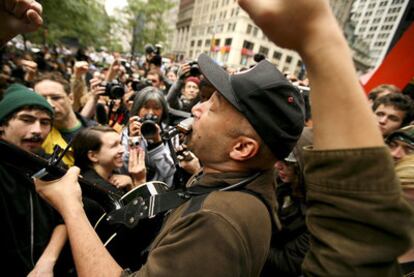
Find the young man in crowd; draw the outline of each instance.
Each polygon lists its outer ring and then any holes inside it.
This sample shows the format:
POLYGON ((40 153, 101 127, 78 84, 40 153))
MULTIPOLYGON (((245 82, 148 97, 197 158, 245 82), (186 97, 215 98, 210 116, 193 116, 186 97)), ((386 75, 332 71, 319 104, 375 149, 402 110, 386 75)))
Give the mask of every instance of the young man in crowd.
POLYGON ((400 93, 390 93, 386 95, 378 98, 374 103, 372 108, 377 118, 379 128, 384 138, 385 138, 389 135, 394 131, 410 123, 413 119, 414 107, 413 100, 409 97, 400 93))
MULTIPOLYGON (((25 276, 30 273, 30 276, 40 276, 53 275, 54 267, 60 253, 67 239, 66 229, 57 213, 36 193, 33 181, 20 168, 22 161, 17 161, 11 156, 3 156, 0 163, 0 217, 2 224, 0 239, 0 245, 5 256, 0 263, 3 273, 9 276, 25 276)), ((5 141, 30 152, 38 152, 43 142, 52 128, 53 110, 46 100, 24 86, 15 84, 11 86, 6 90, 4 99, 0 102, 0 138, 5 141)))
MULTIPOLYGON (((35 81, 34 90, 40 95, 44 97, 53 108, 55 113, 55 116, 52 129, 44 143, 43 147, 48 154, 54 153, 53 152, 55 145, 59 145, 63 149, 65 149, 74 136, 83 128, 90 126, 96 125, 96 122, 85 118, 73 111, 73 101, 70 95, 70 87, 69 82, 64 79, 59 73, 53 72, 42 75, 37 79, 35 81)), ((73 154, 71 150, 67 152, 63 160, 64 163, 69 166, 73 166, 73 154)))
POLYGON ((402 159, 408 155, 414 155, 414 125, 411 125, 397 130, 393 132, 387 137, 386 142, 389 148, 390 148, 391 154, 395 162, 398 163, 402 159))
POLYGON ((383 96, 387 95, 391 93, 401 93, 401 90, 397 87, 393 85, 389 84, 383 84, 381 85, 380 85, 371 90, 368 95, 368 99, 371 104, 372 105, 375 101, 377 99, 383 96))
MULTIPOLYGON (((326 1, 239 0, 242 6, 269 38, 280 46, 294 49, 300 53, 308 69, 311 82, 314 126, 314 148, 306 153, 309 208, 307 222, 312 235, 310 250, 304 262, 305 274, 316 276, 396 276, 400 272, 395 258, 408 248, 413 226, 413 215, 402 199, 392 168, 392 161, 375 124, 355 74, 347 45, 326 1), (377 160, 385 160, 381 165, 377 160)), ((199 60, 201 70, 217 90, 210 100, 194 108, 195 121, 191 144, 194 151, 207 166, 202 180, 212 183, 232 184, 254 171, 262 171, 289 152, 300 132, 292 132, 291 126, 273 125, 272 121, 292 123, 292 113, 297 115, 297 102, 295 90, 285 83, 278 72, 262 71, 267 61, 255 68, 265 73, 257 74, 254 69, 231 79, 216 67, 213 62, 203 55, 199 60), (276 89, 271 93, 263 93, 262 98, 253 93, 248 102, 244 93, 258 83, 250 77, 258 77, 270 73, 283 86, 260 88, 265 91, 276 89), (219 132, 207 132, 216 127, 220 126, 219 132), (252 112, 258 114, 252 121, 252 112), (257 106, 268 109, 256 110, 257 106)), ((148 261, 136 275, 225 276, 236 275, 257 276, 266 257, 270 241, 272 217, 263 202, 253 195, 241 191, 223 192, 210 193, 199 206, 188 207, 193 201, 187 202, 172 212, 150 250, 148 261)), ((78 274, 82 276, 119 276, 123 271, 106 250, 88 222, 82 208, 80 189, 76 182, 78 170, 73 167, 68 174, 59 181, 47 183, 37 180, 37 190, 62 214, 67 226, 78 274)), ((268 191, 271 185, 262 174, 246 186, 267 198, 275 191, 268 191)))

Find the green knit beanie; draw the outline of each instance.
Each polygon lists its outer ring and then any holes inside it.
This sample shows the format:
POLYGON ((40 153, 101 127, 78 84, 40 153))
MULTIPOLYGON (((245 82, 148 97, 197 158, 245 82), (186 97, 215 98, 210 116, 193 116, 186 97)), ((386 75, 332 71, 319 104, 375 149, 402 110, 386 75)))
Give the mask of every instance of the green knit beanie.
POLYGON ((53 117, 54 113, 53 109, 50 105, 45 98, 37 94, 28 88, 20 84, 11 84, 5 92, 3 99, 0 102, 0 122, 2 122, 5 117, 22 107, 27 106, 38 106, 43 108, 50 112, 53 117))

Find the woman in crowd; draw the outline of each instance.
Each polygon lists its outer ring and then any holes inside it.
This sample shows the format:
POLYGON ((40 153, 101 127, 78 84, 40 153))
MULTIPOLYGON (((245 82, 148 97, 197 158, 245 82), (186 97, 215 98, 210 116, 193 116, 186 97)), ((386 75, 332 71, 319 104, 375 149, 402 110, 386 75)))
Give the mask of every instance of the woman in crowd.
MULTIPOLYGON (((122 134, 122 143, 125 149, 130 145, 138 145, 146 151, 145 162, 147 169, 147 181, 156 180, 166 183, 169 187, 173 187, 173 181, 175 170, 174 162, 171 156, 171 153, 167 143, 161 137, 162 130, 167 129, 168 110, 168 106, 164 96, 161 91, 154 87, 146 87, 137 93, 134 99, 133 105, 131 109, 129 122, 128 126, 123 129, 122 134)), ((123 154, 124 166, 124 171, 127 167, 131 154, 126 150, 123 154)), ((173 146, 177 146, 176 142, 173 146)))
MULTIPOLYGON (((82 130, 76 135, 73 141, 73 147, 75 163, 81 170, 82 176, 88 181, 92 182, 103 189, 121 195, 127 191, 145 182, 146 181, 145 156, 145 152, 140 148, 136 146, 132 146, 129 150, 130 156, 128 167, 128 174, 119 174, 119 170, 123 165, 122 156, 124 152, 124 147, 121 143, 121 137, 115 130, 107 126, 93 126, 82 130)), ((90 199, 86 199, 85 204, 86 208, 90 210, 89 214, 91 222, 95 222, 102 214, 102 210, 90 199)))
POLYGON ((167 100, 171 108, 180 110, 188 112, 191 112, 192 107, 200 101, 200 79, 194 76, 190 76, 191 66, 188 64, 182 64, 178 72, 178 78, 176 82, 172 85, 169 91, 167 96, 167 100))

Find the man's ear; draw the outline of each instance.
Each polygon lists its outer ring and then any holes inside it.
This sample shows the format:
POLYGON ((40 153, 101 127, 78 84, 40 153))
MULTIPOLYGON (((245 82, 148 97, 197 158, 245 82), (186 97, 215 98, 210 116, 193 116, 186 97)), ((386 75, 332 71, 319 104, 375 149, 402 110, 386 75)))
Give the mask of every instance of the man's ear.
POLYGON ((253 158, 258 153, 260 146, 258 142, 254 139, 249 137, 243 136, 239 136, 236 140, 229 154, 232 159, 238 161, 244 161, 253 158))
POLYGON ((74 101, 74 97, 73 93, 71 93, 68 95, 69 101, 70 99, 70 104, 73 105, 74 101))
POLYGON ((99 162, 98 161, 98 159, 95 151, 89 150, 87 154, 89 160, 93 163, 99 162))

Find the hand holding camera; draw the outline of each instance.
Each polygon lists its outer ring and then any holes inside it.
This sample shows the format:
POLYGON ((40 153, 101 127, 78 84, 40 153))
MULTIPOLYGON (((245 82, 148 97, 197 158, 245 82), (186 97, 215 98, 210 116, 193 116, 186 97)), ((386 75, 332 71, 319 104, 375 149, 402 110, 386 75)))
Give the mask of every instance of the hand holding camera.
POLYGON ((158 116, 151 114, 146 114, 144 117, 134 116, 130 118, 129 129, 129 136, 142 136, 150 143, 158 143, 162 141, 161 134, 161 129, 158 124, 158 116))
POLYGON ((105 94, 105 87, 101 86, 101 79, 99 78, 94 78, 90 80, 90 91, 93 97, 96 99, 100 98, 98 97, 105 94))
POLYGON ((189 76, 189 74, 191 67, 188 63, 187 63, 180 65, 180 66, 178 70, 177 75, 180 80, 183 80, 189 76))

